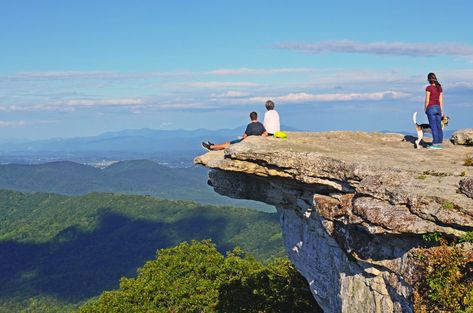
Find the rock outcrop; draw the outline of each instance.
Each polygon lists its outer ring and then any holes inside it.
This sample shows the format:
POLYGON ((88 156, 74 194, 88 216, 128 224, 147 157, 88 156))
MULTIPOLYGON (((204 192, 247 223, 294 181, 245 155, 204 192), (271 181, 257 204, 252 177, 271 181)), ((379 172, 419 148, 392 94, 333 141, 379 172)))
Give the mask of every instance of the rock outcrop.
POLYGON ((467 196, 473 199, 473 177, 468 177, 463 179, 459 181, 460 190, 461 192, 467 196))
POLYGON ((416 268, 417 250, 427 248, 422 235, 435 232, 457 237, 473 230, 473 200, 470 196, 473 167, 464 167, 462 159, 472 148, 449 145, 443 150, 414 149, 413 144, 398 134, 346 132, 327 132, 323 133, 290 133, 287 140, 271 138, 251 137, 222 151, 210 152, 195 159, 195 163, 210 167, 209 182, 218 193, 232 197, 261 201, 276 206, 280 215, 285 245, 291 260, 308 281, 315 298, 325 312, 413 312, 413 287, 420 278, 416 268))
POLYGON ((453 144, 460 145, 464 145, 473 146, 473 129, 469 128, 471 129, 462 129, 458 130, 452 135, 451 139, 450 139, 453 144))

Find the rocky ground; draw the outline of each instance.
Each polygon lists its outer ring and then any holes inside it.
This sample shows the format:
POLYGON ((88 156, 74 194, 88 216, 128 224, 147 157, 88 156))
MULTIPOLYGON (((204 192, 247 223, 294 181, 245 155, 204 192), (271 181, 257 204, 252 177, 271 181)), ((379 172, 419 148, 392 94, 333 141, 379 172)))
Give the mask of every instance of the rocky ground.
POLYGON ((413 272, 412 257, 413 251, 422 245, 422 235, 435 232, 458 238, 473 229, 473 166, 467 166, 473 155, 473 147, 460 146, 445 142, 443 150, 415 149, 413 143, 416 138, 394 134, 335 131, 320 133, 289 133, 288 139, 251 137, 222 151, 210 152, 195 159, 195 163, 214 169, 210 176, 210 181, 216 191, 228 196, 262 201, 276 206, 281 216, 281 223, 289 256, 310 283, 315 297, 326 312, 412 312, 412 286, 418 278, 413 272))
POLYGON ((473 166, 464 166, 465 162, 473 157, 473 148, 454 145, 446 141, 444 150, 414 149, 413 139, 399 134, 368 133, 358 132, 327 132, 323 133, 290 133, 288 140, 271 138, 253 137, 243 143, 229 147, 225 152, 212 152, 197 158, 196 162, 212 168, 248 173, 264 176, 281 176, 307 183, 315 183, 326 179, 326 184, 333 185, 338 189, 358 187, 360 191, 374 188, 378 188, 372 180, 376 177, 383 185, 390 184, 393 192, 398 194, 402 191, 411 194, 415 194, 417 199, 423 199, 446 207, 454 206, 449 215, 457 211, 469 217, 463 220, 458 224, 472 226, 473 206, 472 191, 466 188, 460 192, 460 181, 469 179, 473 174, 473 166), (369 177, 370 181, 364 180, 369 177))

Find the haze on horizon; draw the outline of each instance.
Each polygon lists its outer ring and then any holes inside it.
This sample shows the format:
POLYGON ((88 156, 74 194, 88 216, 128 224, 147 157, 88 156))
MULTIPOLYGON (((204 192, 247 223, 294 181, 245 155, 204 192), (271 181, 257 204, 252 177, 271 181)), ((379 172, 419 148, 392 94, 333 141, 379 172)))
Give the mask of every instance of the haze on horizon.
MULTIPOLYGON (((473 4, 466 0, 444 3, 405 0, 388 3, 374 1, 354 2, 334 1, 328 2, 298 1, 296 5, 281 1, 241 1, 234 3, 207 1, 71 1, 5 1, 0 4, 0 138, 37 139, 55 137, 78 137, 125 129, 232 129, 247 123, 249 111, 264 112, 264 100, 274 99, 284 125, 306 130, 385 130, 412 131, 411 115, 415 111, 421 113, 427 72, 434 71, 444 87, 446 112, 451 118, 450 129, 472 127, 473 105, 473 38, 470 31, 470 14, 473 4)), ((427 120, 422 113, 417 119, 427 120)))

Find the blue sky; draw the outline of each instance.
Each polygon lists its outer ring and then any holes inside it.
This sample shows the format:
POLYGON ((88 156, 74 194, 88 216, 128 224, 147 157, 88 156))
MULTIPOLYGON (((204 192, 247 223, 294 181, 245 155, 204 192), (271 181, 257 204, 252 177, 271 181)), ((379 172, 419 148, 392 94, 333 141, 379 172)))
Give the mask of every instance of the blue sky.
MULTIPOLYGON (((234 128, 248 122, 248 112, 255 110, 263 114, 265 99, 274 99, 283 124, 307 130, 412 130, 411 114, 415 111, 421 112, 427 72, 434 71, 445 88, 445 107, 453 129, 473 126, 473 36, 471 32, 472 1, 398 1, 394 2, 376 1, 296 1, 160 1, 0 1, 0 138, 38 138, 84 136, 129 128, 183 129, 210 128, 234 128)), ((425 118, 421 113, 418 117, 422 122, 425 118)))

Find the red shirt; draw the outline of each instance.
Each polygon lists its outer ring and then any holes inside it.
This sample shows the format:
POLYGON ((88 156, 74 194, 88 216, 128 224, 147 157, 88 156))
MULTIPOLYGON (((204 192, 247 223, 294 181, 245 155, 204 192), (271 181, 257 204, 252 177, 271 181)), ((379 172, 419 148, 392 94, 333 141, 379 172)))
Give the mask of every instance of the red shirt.
POLYGON ((426 91, 430 92, 430 94, 428 106, 433 105, 438 105, 440 104, 440 100, 439 99, 442 92, 442 87, 440 86, 438 87, 430 85, 426 87, 426 91))

